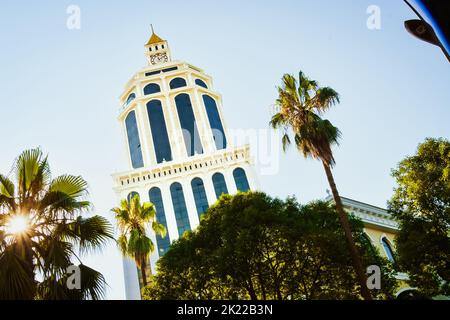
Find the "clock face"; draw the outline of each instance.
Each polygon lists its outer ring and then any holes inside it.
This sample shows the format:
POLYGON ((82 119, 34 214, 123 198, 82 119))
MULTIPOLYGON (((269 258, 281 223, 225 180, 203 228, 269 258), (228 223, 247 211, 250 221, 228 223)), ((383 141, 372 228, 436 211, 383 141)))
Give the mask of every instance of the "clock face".
POLYGON ((158 53, 158 54, 151 56, 151 63, 154 64, 158 64, 168 62, 168 58, 166 53, 158 53))

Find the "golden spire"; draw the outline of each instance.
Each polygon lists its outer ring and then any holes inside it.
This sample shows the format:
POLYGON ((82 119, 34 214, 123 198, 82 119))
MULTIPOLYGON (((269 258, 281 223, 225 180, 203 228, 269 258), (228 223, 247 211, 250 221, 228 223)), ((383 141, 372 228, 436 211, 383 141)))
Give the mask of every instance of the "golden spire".
POLYGON ((149 40, 146 45, 147 46, 152 45, 158 43, 160 43, 166 41, 162 39, 154 32, 153 25, 151 25, 152 33, 152 34, 149 40))

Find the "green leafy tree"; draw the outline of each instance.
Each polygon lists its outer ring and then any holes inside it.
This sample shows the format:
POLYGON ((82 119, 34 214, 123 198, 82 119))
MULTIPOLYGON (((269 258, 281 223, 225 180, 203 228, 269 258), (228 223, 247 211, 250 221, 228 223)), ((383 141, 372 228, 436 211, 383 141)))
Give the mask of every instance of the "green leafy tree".
MULTIPOLYGON (((225 195, 212 207, 206 213, 196 231, 186 233, 182 238, 174 242, 169 250, 158 262, 158 273, 143 291, 144 299, 241 299, 264 300, 308 299, 360 299, 360 294, 356 275, 351 265, 351 258, 348 252, 345 235, 342 229, 334 207, 324 202, 314 202, 304 206, 300 205, 292 198, 285 201, 273 199, 262 193, 254 193, 248 192, 233 196, 225 195)), ((364 253, 362 257, 367 264, 380 266, 382 271, 382 289, 373 293, 378 298, 391 298, 395 282, 392 276, 392 270, 364 235, 362 222, 351 217, 350 221, 358 247, 364 253)))
POLYGON ((319 159, 322 163, 333 195, 340 221, 345 233, 352 260, 353 265, 357 274, 362 296, 369 301, 372 297, 366 285, 366 276, 360 255, 355 245, 347 214, 344 210, 334 179, 331 169, 335 163, 331 147, 338 144, 341 133, 329 120, 322 119, 321 115, 339 102, 339 94, 330 87, 320 87, 317 81, 308 78, 300 71, 298 81, 293 75, 285 74, 282 80, 282 85, 278 89, 279 97, 275 103, 279 109, 270 122, 274 129, 280 128, 284 130, 284 134, 282 138, 283 149, 286 150, 293 140, 299 152, 303 154, 305 158, 319 159))
POLYGON ((150 226, 156 235, 166 236, 166 228, 156 220, 156 212, 153 204, 146 202, 141 204, 139 195, 136 195, 129 200, 122 200, 120 206, 111 210, 114 214, 120 231, 120 235, 118 239, 118 245, 123 255, 132 258, 141 272, 143 286, 147 286, 147 269, 150 269, 149 258, 155 249, 154 243, 149 237, 147 233, 147 227, 150 226))
POLYGON ((440 294, 450 295, 450 158, 450 141, 443 139, 427 139, 424 143, 420 144, 415 155, 405 158, 392 173, 397 183, 393 196, 389 204, 390 209, 399 222, 400 226, 400 232, 396 241, 399 267, 404 271, 408 272, 410 285, 419 289, 420 293, 430 297, 440 294))
POLYGON ((91 208, 90 202, 86 201, 87 183, 80 177, 69 175, 63 175, 52 179, 48 161, 40 149, 26 150, 16 159, 12 171, 15 176, 15 183, 5 175, 0 175, 0 299, 99 299, 104 296, 106 283, 102 274, 81 263, 79 255, 101 249, 108 239, 113 239, 113 229, 107 220, 99 216, 95 216, 87 218, 82 216, 91 208), (67 285, 68 276, 67 269, 74 264, 74 260, 78 261, 81 274, 81 289, 70 290, 67 285))

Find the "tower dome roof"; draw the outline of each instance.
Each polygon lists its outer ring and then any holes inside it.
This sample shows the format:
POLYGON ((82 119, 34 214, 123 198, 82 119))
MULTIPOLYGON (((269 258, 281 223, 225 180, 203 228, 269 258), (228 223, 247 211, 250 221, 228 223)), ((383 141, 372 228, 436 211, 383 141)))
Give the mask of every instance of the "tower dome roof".
POLYGON ((152 28, 152 34, 146 45, 147 46, 152 45, 158 43, 164 42, 166 40, 164 40, 157 35, 153 30, 153 26, 152 28))

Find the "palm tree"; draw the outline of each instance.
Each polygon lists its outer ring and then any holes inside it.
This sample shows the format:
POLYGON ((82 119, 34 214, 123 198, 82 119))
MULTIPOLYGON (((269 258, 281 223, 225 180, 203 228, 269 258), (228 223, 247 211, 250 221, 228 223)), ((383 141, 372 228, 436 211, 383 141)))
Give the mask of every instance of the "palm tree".
POLYGON ((293 75, 285 74, 282 80, 282 86, 277 88, 279 96, 275 104, 280 110, 272 117, 270 124, 275 129, 280 128, 284 130, 282 141, 284 152, 291 143, 291 135, 299 152, 303 154, 305 158, 319 159, 323 165, 334 199, 341 224, 345 233, 353 263, 361 289, 361 294, 365 299, 370 300, 371 296, 366 283, 366 275, 363 269, 361 259, 352 236, 347 214, 344 210, 331 170, 335 163, 331 146, 337 145, 341 134, 338 128, 332 125, 330 121, 321 118, 322 114, 336 104, 340 102, 338 93, 330 87, 320 87, 317 82, 308 78, 300 71, 298 81, 293 75))
POLYGON ((39 148, 25 151, 15 160, 12 172, 15 176, 15 183, 5 175, 0 175, 0 299, 99 299, 104 296, 106 283, 102 274, 84 265, 80 259, 80 255, 100 249, 109 239, 113 239, 113 227, 107 220, 99 216, 86 218, 82 215, 89 210, 92 205, 86 200, 87 192, 87 184, 80 176, 64 175, 52 179, 48 161, 39 148), (81 288, 72 290, 66 285, 69 279, 68 268, 74 265, 73 260, 78 260, 81 279, 81 288))
MULTIPOLYGON (((134 195, 129 201, 125 200, 121 201, 120 207, 110 210, 114 213, 120 233, 118 240, 119 247, 123 255, 132 258, 141 272, 143 287, 147 286, 147 278, 146 269, 151 266, 148 263, 150 255, 154 252, 155 248, 153 241, 148 236, 146 231, 148 226, 150 225, 155 234, 166 237, 166 228, 156 220, 156 212, 153 204, 148 202, 141 204, 139 195, 134 195)), ((152 274, 150 269, 150 275, 152 274)))

